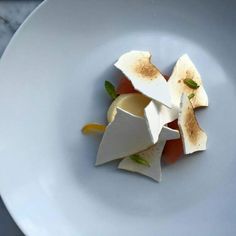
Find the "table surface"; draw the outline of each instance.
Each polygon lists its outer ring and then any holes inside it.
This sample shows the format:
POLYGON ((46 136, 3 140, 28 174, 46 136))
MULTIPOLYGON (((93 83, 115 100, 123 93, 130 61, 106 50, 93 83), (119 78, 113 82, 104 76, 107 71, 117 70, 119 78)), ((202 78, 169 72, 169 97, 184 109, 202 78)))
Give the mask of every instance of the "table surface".
MULTIPOLYGON (((0 1, 0 36, 1 34, 0 41, 0 58, 3 53, 12 36, 24 20, 32 11, 42 0, 28 0, 22 1, 0 1)), ((1 199, 0 200, 0 236, 22 236, 24 235, 19 229, 9 214, 1 199)))

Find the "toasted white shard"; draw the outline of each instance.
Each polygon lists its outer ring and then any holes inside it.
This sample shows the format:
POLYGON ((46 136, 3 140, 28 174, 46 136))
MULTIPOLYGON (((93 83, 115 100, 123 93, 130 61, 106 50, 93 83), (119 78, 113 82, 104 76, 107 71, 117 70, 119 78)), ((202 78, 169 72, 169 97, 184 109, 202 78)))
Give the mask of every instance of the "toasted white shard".
POLYGON ((190 96, 192 96, 191 101, 193 108, 205 106, 208 106, 208 97, 204 88, 203 85, 202 81, 201 76, 197 69, 187 54, 185 54, 179 58, 168 81, 168 85, 170 90, 172 102, 174 104, 178 107, 179 106, 182 93, 184 93, 190 96), (195 89, 192 88, 187 85, 184 81, 186 79, 190 79, 197 83, 198 86, 199 84, 199 88, 195 89))
POLYGON ((205 132, 201 129, 198 123, 194 113, 193 107, 187 95, 183 94, 181 98, 180 109, 178 123, 180 130, 182 140, 184 147, 184 153, 186 154, 190 154, 194 152, 199 151, 206 150, 207 136, 205 132))
POLYGON ((180 137, 179 131, 171 129, 165 126, 164 126, 160 134, 158 142, 154 145, 146 150, 142 151, 143 152, 138 153, 138 155, 149 163, 149 166, 144 165, 137 163, 130 158, 130 156, 123 159, 120 163, 118 167, 120 169, 138 173, 144 175, 153 179, 159 182, 161 181, 161 158, 164 146, 165 146, 166 140, 177 139, 180 137))
POLYGON ((114 65, 123 72, 126 76, 132 83, 135 89, 154 100, 155 100, 171 108, 172 104, 167 82, 160 72, 151 62, 151 56, 150 52, 144 51, 131 51, 122 55, 114 65))
POLYGON ((100 144, 97 156, 96 165, 98 165, 133 154, 141 151, 148 148, 154 144, 148 128, 147 123, 145 119, 134 115, 119 108, 117 108, 117 113, 113 122, 110 123, 107 127, 100 144))

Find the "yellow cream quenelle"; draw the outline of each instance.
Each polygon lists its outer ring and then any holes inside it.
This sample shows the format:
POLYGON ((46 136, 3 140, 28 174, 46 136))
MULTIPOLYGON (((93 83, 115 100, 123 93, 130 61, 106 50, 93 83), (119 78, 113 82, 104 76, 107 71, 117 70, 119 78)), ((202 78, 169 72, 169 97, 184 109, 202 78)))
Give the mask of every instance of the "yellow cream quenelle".
POLYGON ((151 99, 147 97, 142 94, 134 93, 130 93, 132 94, 123 94, 116 98, 111 105, 107 113, 107 119, 109 123, 114 119, 117 112, 117 107, 118 107, 134 115, 143 117, 144 115, 144 108, 148 105, 151 100, 151 99))

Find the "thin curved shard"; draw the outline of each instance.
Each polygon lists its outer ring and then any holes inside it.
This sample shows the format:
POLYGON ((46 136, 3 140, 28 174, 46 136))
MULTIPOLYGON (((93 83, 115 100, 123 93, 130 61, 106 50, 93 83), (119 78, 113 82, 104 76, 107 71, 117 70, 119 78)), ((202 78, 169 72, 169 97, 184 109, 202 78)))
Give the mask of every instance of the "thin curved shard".
POLYGON ((161 180, 162 173, 161 172, 161 156, 165 145, 165 141, 161 141, 156 144, 150 148, 144 151, 139 153, 140 156, 148 162, 150 166, 141 165, 141 164, 135 162, 129 157, 124 158, 120 163, 118 167, 120 169, 127 170, 125 171, 135 172, 146 176, 153 179, 158 182, 162 181, 161 180))
POLYGON ((96 165, 98 165, 136 153, 149 147, 153 145, 153 141, 148 129, 147 124, 145 119, 131 114, 119 108, 118 109, 114 121, 110 123, 107 127, 100 144, 97 156, 96 165))
POLYGON ((187 95, 183 94, 181 99, 180 110, 179 116, 178 123, 180 130, 182 140, 184 147, 184 152, 185 154, 189 154, 193 153, 197 151, 201 151, 206 150, 207 136, 205 132, 201 129, 198 123, 194 113, 193 107, 187 95))
POLYGON ((118 167, 120 169, 138 173, 144 175, 153 179, 159 182, 161 181, 161 158, 164 147, 167 140, 177 139, 181 138, 178 130, 175 130, 164 126, 159 136, 158 142, 156 144, 149 148, 137 154, 146 161, 150 165, 142 165, 135 162, 129 157, 124 158, 120 163, 118 167))
POLYGON ((182 93, 184 93, 190 97, 191 97, 191 103, 194 109, 195 108, 204 106, 208 106, 208 97, 204 88, 202 81, 201 76, 197 69, 187 54, 185 54, 179 58, 168 81, 168 85, 170 90, 172 101, 172 103, 179 107, 182 93))
POLYGON ((135 89, 154 100, 155 100, 171 108, 171 99, 167 83, 165 79, 160 72, 151 62, 151 56, 150 52, 144 51, 131 51, 122 55, 114 65, 123 72, 126 76, 132 83, 135 89))

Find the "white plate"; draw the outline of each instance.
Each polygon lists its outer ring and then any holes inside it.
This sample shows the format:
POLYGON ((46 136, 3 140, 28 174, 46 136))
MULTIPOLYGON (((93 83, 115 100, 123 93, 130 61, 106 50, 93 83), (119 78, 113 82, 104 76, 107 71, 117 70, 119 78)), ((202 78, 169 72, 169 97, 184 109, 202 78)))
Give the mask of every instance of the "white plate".
POLYGON ((13 217, 25 233, 30 236, 76 236, 80 235, 93 236, 133 236, 205 235, 235 235, 236 201, 235 181, 236 177, 236 147, 235 143, 236 129, 235 121, 236 107, 235 27, 232 22, 236 20, 233 3, 225 5, 223 1, 184 1, 120 0, 116 1, 104 0, 90 0, 86 1, 70 0, 51 0, 42 5, 27 21, 12 40, 1 61, 0 71, 0 190, 3 198, 13 217), (103 88, 104 80, 117 81, 120 74, 112 65, 121 54, 132 49, 152 51, 154 61, 162 71, 169 72, 177 58, 186 51, 200 70, 209 96, 210 107, 197 112, 202 127, 207 131, 209 137, 208 150, 185 159, 163 169, 163 181, 160 185, 146 178, 116 170, 117 163, 94 168, 95 157, 100 138, 81 136, 80 129, 83 124, 89 121, 103 122, 110 101, 103 88))

